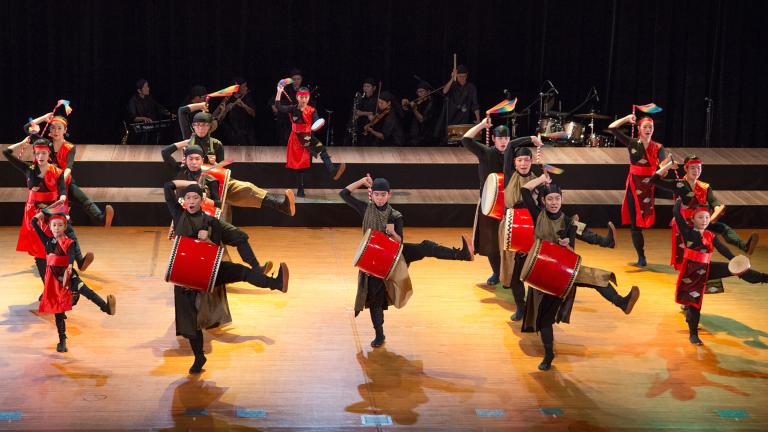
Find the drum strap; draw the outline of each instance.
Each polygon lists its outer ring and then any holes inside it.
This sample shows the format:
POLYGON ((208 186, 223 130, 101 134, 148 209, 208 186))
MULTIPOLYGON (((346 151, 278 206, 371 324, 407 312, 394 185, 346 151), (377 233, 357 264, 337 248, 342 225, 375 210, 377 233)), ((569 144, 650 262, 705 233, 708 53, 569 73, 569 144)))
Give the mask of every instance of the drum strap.
POLYGON ((390 219, 398 219, 402 217, 402 214, 398 211, 394 209, 388 204, 384 210, 379 210, 371 200, 369 202, 364 215, 362 227, 363 232, 367 231, 368 229, 375 230, 382 232, 386 232, 386 225, 390 219))

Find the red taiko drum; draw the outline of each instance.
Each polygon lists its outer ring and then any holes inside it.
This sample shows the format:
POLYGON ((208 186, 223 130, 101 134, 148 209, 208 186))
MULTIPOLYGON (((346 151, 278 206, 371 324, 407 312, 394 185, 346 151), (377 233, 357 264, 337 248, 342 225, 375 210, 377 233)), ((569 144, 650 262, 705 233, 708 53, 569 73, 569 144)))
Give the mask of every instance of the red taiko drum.
POLYGON ((209 291, 214 287, 224 249, 212 243, 177 235, 171 254, 165 278, 166 282, 205 292, 209 291))
POLYGON ((581 265, 581 257, 569 249, 550 242, 537 239, 529 253, 523 266, 521 274, 521 280, 539 290, 552 295, 562 298, 566 297, 572 290, 581 265))
POLYGON ((518 208, 516 209, 507 209, 504 218, 504 226, 503 230, 504 236, 503 240, 504 250, 511 251, 528 252, 534 244, 535 237, 534 234, 534 223, 531 215, 527 208, 518 208))
POLYGON ((402 253, 402 244, 391 238, 379 231, 368 229, 365 234, 361 242, 354 260, 354 265, 364 272, 382 279, 387 279, 392 272, 398 259, 402 253))
POLYGON ((481 210, 484 215, 499 220, 503 220, 505 208, 504 199, 504 173, 491 173, 488 176, 484 184, 481 199, 481 210))

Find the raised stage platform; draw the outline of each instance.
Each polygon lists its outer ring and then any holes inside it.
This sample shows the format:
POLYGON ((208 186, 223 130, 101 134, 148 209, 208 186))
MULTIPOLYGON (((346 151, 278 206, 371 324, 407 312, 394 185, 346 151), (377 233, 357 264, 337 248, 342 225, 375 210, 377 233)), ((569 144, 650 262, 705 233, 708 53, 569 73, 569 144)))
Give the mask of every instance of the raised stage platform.
MULTIPOLYGON (((579 289, 571 323, 555 327, 556 359, 550 372, 536 370, 543 354, 538 335, 520 332, 520 324, 508 321, 515 307, 509 291, 483 284, 490 270, 482 256, 475 262, 424 260, 410 266, 415 293, 406 307, 385 312, 386 346, 374 350, 368 344, 374 336, 367 310, 356 318, 352 310, 357 274, 351 263, 361 236, 359 228, 280 228, 254 227, 245 229, 260 258, 288 262, 292 281, 287 295, 249 288, 245 283, 228 287, 233 324, 205 334, 206 372, 199 376, 186 375, 193 358, 187 342, 175 335, 172 287, 162 280, 171 246, 166 224, 156 227, 79 228, 77 233, 85 249, 96 252, 96 262, 82 277, 99 295, 117 295, 117 315, 107 317, 85 298, 68 315, 69 353, 56 353, 57 336, 53 316, 36 314, 41 284, 29 255, 13 252, 18 228, 0 228, 0 375, 0 430, 132 430, 193 431, 214 430, 337 431, 406 429, 421 431, 741 431, 768 431, 768 287, 727 279, 725 294, 706 295, 701 324, 704 347, 690 346, 683 315, 673 300, 675 275, 668 269, 668 230, 647 230, 649 267, 642 270, 626 265, 634 259, 628 229, 620 230, 615 251, 580 244, 584 263, 615 271, 623 294, 632 283, 641 287, 641 297, 629 317, 589 289, 579 289)), ((428 239, 456 247, 465 228, 407 228, 408 241, 428 239)), ((761 245, 751 259, 755 268, 768 269, 768 247, 761 245)))
MULTIPOLYGON (((234 209, 233 220, 236 225, 305 226, 357 226, 356 215, 346 207, 337 194, 338 190, 367 173, 388 178, 395 191, 393 202, 406 213, 408 226, 470 226, 480 192, 476 158, 463 148, 364 148, 334 147, 329 150, 335 161, 347 161, 347 171, 338 182, 332 182, 318 161, 306 175, 307 197, 297 200, 297 216, 289 219, 275 212, 241 208, 234 209)), ((117 213, 114 225, 163 225, 169 219, 160 188, 170 175, 162 163, 158 146, 78 145, 74 178, 98 204, 113 204, 117 213)), ((566 170, 555 179, 565 190, 566 212, 578 214, 592 225, 604 226, 608 220, 617 221, 627 172, 627 151, 623 148, 548 148, 544 150, 545 161, 566 170)), ((728 206, 723 221, 737 227, 762 227, 768 214, 768 149, 740 148, 671 148, 681 160, 687 153, 696 153, 705 163, 702 179, 712 184, 720 200, 728 206)), ((234 177, 274 191, 295 187, 295 174, 284 167, 285 147, 226 147, 227 157, 236 160, 231 166, 234 177)), ((21 175, 2 159, 0 163, 0 225, 16 225, 20 221, 26 193, 21 175)), ((671 217, 671 202, 664 193, 659 193, 657 227, 665 227, 671 217)), ((78 206, 74 204, 72 213, 76 224, 83 225, 89 223, 78 206)))

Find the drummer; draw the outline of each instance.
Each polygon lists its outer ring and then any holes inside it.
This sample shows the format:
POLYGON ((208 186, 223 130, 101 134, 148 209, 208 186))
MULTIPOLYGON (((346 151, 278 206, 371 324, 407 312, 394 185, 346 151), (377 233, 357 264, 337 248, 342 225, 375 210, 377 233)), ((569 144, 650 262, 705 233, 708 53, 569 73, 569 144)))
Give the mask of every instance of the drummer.
MULTIPOLYGON (((206 214, 200 210, 204 191, 196 182, 183 189, 184 207, 179 204, 175 193, 176 185, 172 182, 167 182, 164 189, 166 203, 173 219, 176 235, 203 240, 220 246, 227 245, 236 247, 242 260, 251 267, 226 261, 221 261, 216 278, 215 286, 234 282, 245 281, 256 286, 287 292, 289 279, 288 268, 285 263, 281 263, 277 277, 269 277, 264 274, 248 241, 248 236, 240 229, 206 214)), ((198 310, 198 296, 213 296, 215 293, 204 293, 176 285, 174 289, 176 324, 176 333, 190 340, 190 345, 196 358, 189 372, 200 373, 206 361, 203 351, 203 336, 200 323, 206 321, 206 317, 201 317, 197 314, 228 315, 228 307, 225 294, 221 303, 216 304, 215 310, 198 310)), ((212 327, 225 323, 213 321, 212 327)))
MULTIPOLYGON (((213 122, 211 114, 204 112, 197 112, 193 118, 192 125, 193 133, 190 139, 181 141, 163 148, 161 152, 164 161, 176 176, 176 180, 189 181, 198 181, 202 164, 207 163, 213 165, 224 161, 224 147, 220 141, 210 136, 213 122), (184 154, 184 164, 180 164, 172 157, 173 153, 181 149, 184 154), (186 163, 188 155, 199 155, 200 159, 194 156, 191 164, 186 163)), ((251 183, 230 179, 226 186, 226 203, 232 206, 261 208, 263 205, 290 216, 295 215, 295 199, 293 193, 290 189, 285 191, 284 195, 280 196, 262 189, 251 183)), ((207 181, 209 192, 208 197, 214 200, 216 207, 220 207, 218 180, 215 187, 211 182, 216 179, 207 176, 207 181)), ((190 183, 184 184, 179 183, 177 187, 182 188, 190 183)))
MULTIPOLYGON (((543 144, 539 137, 531 136, 516 139, 507 146, 504 153, 504 196, 505 208, 511 208, 522 207, 522 198, 520 192, 522 186, 537 176, 531 169, 532 165, 532 153, 530 147, 521 147, 531 141, 535 146, 540 148, 543 144)), ((521 252, 511 252, 501 248, 500 281, 505 289, 511 289, 516 306, 516 310, 511 318, 512 322, 522 319, 525 306, 525 286, 520 280, 520 273, 526 254, 521 252)), ((501 244, 504 238, 503 225, 499 224, 496 241, 501 244)))
POLYGON ((630 166, 621 210, 622 216, 622 224, 630 224, 632 241, 638 257, 636 265, 640 267, 645 267, 647 263, 644 251, 644 237, 641 229, 652 227, 655 221, 655 209, 654 205, 655 193, 654 184, 650 182, 650 178, 660 165, 666 164, 669 160, 662 145, 652 140, 654 129, 654 120, 647 116, 637 120, 633 113, 610 123, 608 131, 614 135, 617 141, 626 146, 629 152, 630 166), (637 140, 628 136, 619 128, 626 123, 637 124, 638 136, 637 140))
MULTIPOLYGON (((529 144, 536 137, 522 137, 510 142, 510 130, 506 125, 500 125, 493 129, 493 147, 489 147, 477 141, 477 137, 483 129, 489 130, 492 126, 491 118, 487 117, 464 134, 461 142, 463 146, 477 157, 481 197, 484 184, 489 174, 504 172, 504 155, 507 147, 515 147, 529 144)), ((499 283, 501 253, 499 247, 498 236, 500 220, 484 215, 478 203, 473 232, 473 245, 476 252, 480 255, 486 256, 492 269, 492 274, 487 281, 487 285, 495 285, 499 283)))
MULTIPOLYGON (((550 176, 546 173, 526 183, 520 190, 523 203, 531 214, 535 227, 534 234, 537 239, 550 242, 572 250, 575 246, 575 239, 606 247, 614 247, 614 230, 611 225, 606 238, 585 228, 583 224, 565 215, 562 211, 562 193, 559 187, 551 182, 550 176), (539 188, 539 203, 534 199, 532 191, 539 188)), ((561 322, 569 322, 571 312, 574 303, 576 290, 572 290, 563 298, 548 294, 532 287, 528 292, 522 328, 523 332, 539 332, 546 353, 539 366, 539 370, 549 370, 555 356, 554 351, 553 324, 561 322)), ((594 288, 603 297, 627 314, 631 312, 640 295, 638 287, 633 286, 628 294, 622 297, 616 290, 616 276, 612 272, 582 265, 576 276, 575 286, 594 288)))
MULTIPOLYGON (((693 210, 700 207, 707 207, 712 215, 721 214, 725 207, 715 197, 712 189, 709 184, 699 180, 702 170, 702 161, 695 155, 691 154, 686 157, 683 162, 686 174, 682 179, 665 179, 670 168, 676 168, 676 164, 666 165, 657 171, 652 178, 653 183, 663 189, 673 193, 683 201, 682 213, 691 225, 690 217, 693 210)), ((721 222, 711 222, 706 229, 722 236, 727 243, 737 247, 748 255, 752 255, 759 241, 759 236, 757 232, 752 232, 746 242, 742 240, 733 228, 721 222)), ((671 265, 678 271, 683 259, 683 250, 682 241, 676 225, 673 220, 672 227, 672 248, 671 265)))
POLYGON ((677 281, 675 298, 677 303, 688 307, 685 310, 689 331, 689 341, 695 345, 704 345, 698 334, 698 325, 700 320, 702 303, 707 281, 734 276, 753 284, 758 283, 768 283, 768 274, 749 269, 749 260, 744 256, 735 257, 731 254, 725 255, 735 265, 738 261, 747 262, 743 269, 734 269, 738 274, 733 273, 729 267, 729 263, 709 261, 715 248, 722 253, 728 251, 727 247, 721 244, 715 233, 707 229, 710 222, 710 212, 708 207, 698 207, 692 210, 691 219, 693 226, 689 226, 688 220, 683 214, 681 200, 677 199, 673 209, 673 214, 681 235, 685 242, 685 247, 677 281))
MULTIPOLYGON (((358 212, 363 220, 362 227, 364 232, 370 229, 385 233, 403 245, 402 255, 406 266, 413 262, 429 257, 447 260, 473 261, 474 252, 466 236, 462 236, 462 249, 449 248, 426 239, 419 243, 403 243, 404 231, 403 215, 391 206, 388 201, 392 195, 389 182, 383 178, 373 179, 368 175, 341 190, 340 195, 344 201, 358 212), (363 187, 369 187, 370 200, 366 203, 352 196, 352 192, 363 187)), ((393 303, 397 290, 410 291, 411 285, 406 267, 402 269, 396 268, 392 276, 384 280, 360 271, 358 277, 358 285, 355 303, 355 317, 365 308, 369 308, 371 319, 375 332, 375 338, 371 343, 371 347, 380 347, 386 341, 383 330, 384 312, 393 303)))

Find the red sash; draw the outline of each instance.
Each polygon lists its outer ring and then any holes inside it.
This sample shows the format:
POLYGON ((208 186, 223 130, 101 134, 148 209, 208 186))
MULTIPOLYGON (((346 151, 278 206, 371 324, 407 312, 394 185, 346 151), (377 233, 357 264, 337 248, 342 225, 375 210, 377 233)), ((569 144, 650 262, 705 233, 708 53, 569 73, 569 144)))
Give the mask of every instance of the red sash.
POLYGON ((713 242, 715 235, 709 231, 704 231, 702 234, 704 247, 708 252, 703 252, 690 249, 686 247, 683 255, 683 259, 677 280, 675 297, 677 303, 694 307, 700 310, 702 303, 710 268, 710 261, 711 255, 714 250, 714 246, 713 242))
MULTIPOLYGON (((54 273, 52 267, 56 267, 60 269, 69 265, 68 254, 68 249, 75 242, 67 237, 63 237, 58 240, 64 255, 48 254, 46 257, 47 266, 44 281, 44 290, 40 302, 38 312, 43 313, 60 313, 68 311, 72 309, 72 292, 54 273)), ((71 281, 66 281, 68 286, 71 281)))
POLYGON ((287 148, 286 163, 286 168, 299 169, 310 168, 310 153, 307 147, 304 147, 303 138, 310 137, 313 114, 315 109, 308 105, 302 112, 303 123, 294 122, 292 114, 289 114, 289 118, 292 124, 292 131, 289 137, 287 148))

